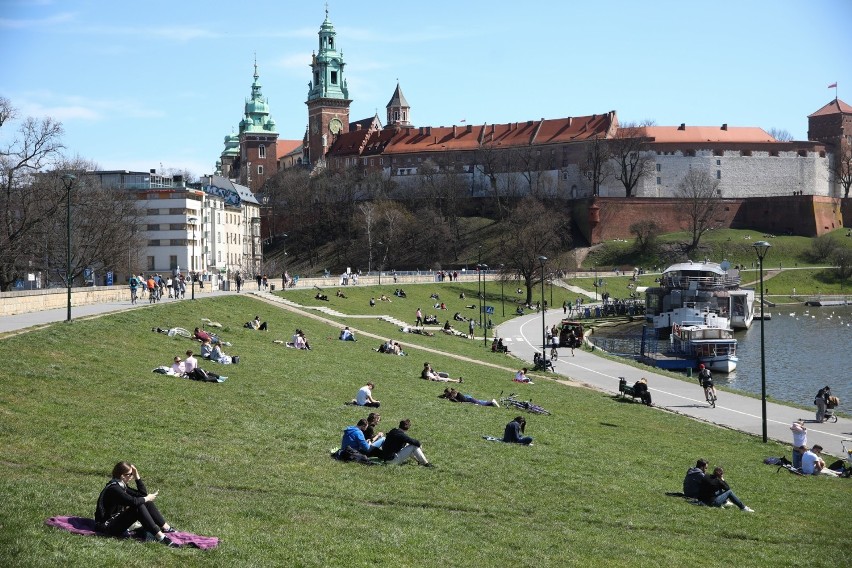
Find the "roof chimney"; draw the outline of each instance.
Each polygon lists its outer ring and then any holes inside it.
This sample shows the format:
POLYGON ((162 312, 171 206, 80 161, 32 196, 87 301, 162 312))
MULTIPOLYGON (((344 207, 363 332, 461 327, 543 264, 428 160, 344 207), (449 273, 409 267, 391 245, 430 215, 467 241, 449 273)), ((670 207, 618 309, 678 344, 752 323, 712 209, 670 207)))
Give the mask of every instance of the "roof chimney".
POLYGON ((570 128, 572 126, 573 122, 573 117, 568 117, 568 127, 570 128))
POLYGON ((456 138, 457 136, 457 126, 455 125, 453 125, 453 138, 456 138))
POLYGON ((467 133, 471 133, 472 131, 472 125, 470 124, 469 123, 466 127, 466 131, 467 133))
POLYGON ((362 127, 361 123, 356 123, 356 131, 360 131, 362 128, 362 127))
POLYGON ((721 128, 721 130, 726 131, 728 130, 728 124, 726 123, 724 123, 721 128))
POLYGON ((685 123, 681 123, 681 124, 678 128, 678 130, 682 130, 685 131, 686 127, 685 123))

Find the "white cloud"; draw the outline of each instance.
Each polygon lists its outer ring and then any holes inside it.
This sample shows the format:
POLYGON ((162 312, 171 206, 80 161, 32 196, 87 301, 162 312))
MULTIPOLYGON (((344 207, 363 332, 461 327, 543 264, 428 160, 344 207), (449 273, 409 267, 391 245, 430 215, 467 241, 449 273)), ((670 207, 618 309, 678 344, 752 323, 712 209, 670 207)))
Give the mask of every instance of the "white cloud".
POLYGON ((66 95, 46 90, 19 93, 9 97, 20 110, 19 115, 23 116, 44 117, 48 116, 60 121, 90 121, 132 119, 144 119, 161 118, 167 114, 163 111, 146 107, 138 101, 127 99, 100 99, 66 95))

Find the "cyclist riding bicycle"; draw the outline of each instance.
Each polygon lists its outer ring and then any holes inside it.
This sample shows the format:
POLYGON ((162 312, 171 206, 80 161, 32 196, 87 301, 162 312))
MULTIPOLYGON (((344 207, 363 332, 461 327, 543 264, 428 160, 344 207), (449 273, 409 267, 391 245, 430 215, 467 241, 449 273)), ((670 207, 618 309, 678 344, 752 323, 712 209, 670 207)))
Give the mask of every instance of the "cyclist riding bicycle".
POLYGON ((699 364, 699 369, 698 380, 705 392, 705 395, 708 399, 711 392, 713 397, 715 400, 717 397, 710 370, 703 364, 699 364))

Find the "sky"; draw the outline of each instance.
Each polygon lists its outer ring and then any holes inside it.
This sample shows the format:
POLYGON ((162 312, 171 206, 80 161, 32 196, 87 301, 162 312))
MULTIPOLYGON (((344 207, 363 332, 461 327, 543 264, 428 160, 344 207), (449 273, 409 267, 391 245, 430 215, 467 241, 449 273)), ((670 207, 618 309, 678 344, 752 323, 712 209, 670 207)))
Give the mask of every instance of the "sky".
MULTIPOLYGON (((10 100, 22 116, 51 117, 63 123, 68 156, 88 159, 104 170, 188 170, 196 176, 212 173, 227 135, 236 131, 250 90, 256 57, 263 91, 282 139, 301 139, 305 132, 311 53, 318 49, 318 32, 327 8, 344 58, 353 121, 379 114, 381 121, 398 80, 410 107, 414 126, 520 122, 616 112, 620 122, 652 120, 659 125, 728 125, 785 129, 797 140, 807 140, 807 116, 835 98, 828 84, 838 83, 838 96, 852 105, 852 0, 717 0, 713 2, 606 0, 583 2, 572 0, 359 0, 254 0, 247 2, 184 0, 132 2, 83 0, 0 0, 0 95, 10 100)), ((0 142, 8 142, 16 124, 0 127, 0 142)))

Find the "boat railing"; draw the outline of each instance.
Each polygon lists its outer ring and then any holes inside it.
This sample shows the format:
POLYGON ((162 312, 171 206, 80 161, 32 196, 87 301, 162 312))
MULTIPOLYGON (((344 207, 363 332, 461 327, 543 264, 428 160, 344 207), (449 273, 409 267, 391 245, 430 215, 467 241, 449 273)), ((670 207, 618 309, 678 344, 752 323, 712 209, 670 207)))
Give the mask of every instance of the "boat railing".
POLYGON ((697 289, 708 290, 734 288, 739 287, 742 279, 738 276, 731 276, 727 275, 721 276, 687 276, 683 275, 673 276, 664 276, 661 280, 661 284, 670 288, 690 289, 694 286, 697 289))

